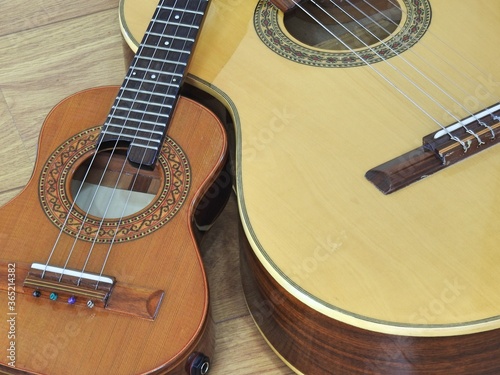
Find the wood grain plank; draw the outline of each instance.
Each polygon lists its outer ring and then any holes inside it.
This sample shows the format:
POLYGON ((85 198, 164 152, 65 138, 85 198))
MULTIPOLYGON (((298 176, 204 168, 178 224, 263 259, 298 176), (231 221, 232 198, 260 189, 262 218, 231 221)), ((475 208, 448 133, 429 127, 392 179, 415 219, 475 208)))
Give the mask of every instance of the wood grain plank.
POLYGON ((0 40, 0 48, 5 52, 0 57, 0 87, 4 95, 10 111, 26 146, 33 157, 40 127, 45 117, 52 107, 65 97, 75 92, 91 87, 121 83, 125 70, 123 44, 119 31, 116 26, 118 12, 114 9, 92 15, 21 32, 0 40), (90 25, 101 25, 94 28, 89 32, 90 25))
POLYGON ((0 163, 1 167, 0 190, 0 205, 4 204, 18 193, 26 183, 31 175, 32 167, 32 163, 29 157, 29 153, 26 149, 24 145, 18 130, 11 115, 4 97, 0 91, 0 132, 2 135, 0 142, 0 163))
POLYGON ((0 13, 0 36, 16 33, 20 31, 34 29, 49 24, 62 21, 69 19, 82 17, 86 15, 100 12, 104 10, 115 9, 117 5, 117 0, 88 0, 83 5, 81 1, 73 0, 68 1, 62 0, 47 0, 15 1, 0 0, 0 7, 2 11, 0 13))
POLYGON ((255 328, 255 324, 250 316, 245 316, 240 318, 217 324, 216 347, 216 356, 214 364, 212 368, 213 374, 227 374, 250 375, 255 374, 278 375, 288 375, 293 373, 279 358, 275 353, 271 351, 262 337, 255 328))

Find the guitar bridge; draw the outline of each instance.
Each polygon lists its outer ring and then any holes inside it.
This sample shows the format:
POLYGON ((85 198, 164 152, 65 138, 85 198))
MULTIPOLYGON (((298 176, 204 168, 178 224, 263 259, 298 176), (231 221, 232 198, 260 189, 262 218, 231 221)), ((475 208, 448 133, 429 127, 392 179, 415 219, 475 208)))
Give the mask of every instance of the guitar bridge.
POLYGON ((376 167, 366 173, 365 177, 386 195, 409 185, 453 164, 497 144, 500 140, 500 103, 486 109, 456 123, 444 129, 424 137, 422 146, 376 167))
POLYGON ((72 304, 83 304, 89 307, 99 306, 103 308, 106 307, 108 299, 112 290, 115 280, 107 276, 101 276, 96 274, 83 272, 35 263, 33 263, 31 267, 30 271, 24 281, 24 288, 31 291, 35 297, 45 297, 55 301, 60 299, 72 304))
POLYGON ((8 262, 0 259, 0 291, 6 292, 14 287, 10 283, 7 271, 10 265, 15 268, 16 275, 15 280, 24 280, 21 285, 16 285, 15 292, 49 300, 49 302, 64 302, 71 305, 81 305, 97 309, 104 309, 109 312, 154 321, 164 300, 165 290, 117 282, 114 277, 104 276, 67 269, 36 263, 30 264, 22 262, 8 262))

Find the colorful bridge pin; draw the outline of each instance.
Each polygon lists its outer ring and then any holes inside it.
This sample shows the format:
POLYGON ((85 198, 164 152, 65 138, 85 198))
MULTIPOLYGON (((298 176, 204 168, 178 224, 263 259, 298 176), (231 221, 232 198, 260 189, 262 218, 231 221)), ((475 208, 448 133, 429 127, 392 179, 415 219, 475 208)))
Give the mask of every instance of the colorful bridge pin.
POLYGON ((76 303, 76 297, 74 296, 70 296, 68 299, 68 304, 71 304, 72 305, 76 303))
POLYGON ((32 295, 37 298, 41 296, 41 292, 39 290, 35 290, 32 295))
POLYGON ((58 296, 58 294, 54 292, 52 292, 49 297, 50 299, 54 301, 57 300, 58 296))

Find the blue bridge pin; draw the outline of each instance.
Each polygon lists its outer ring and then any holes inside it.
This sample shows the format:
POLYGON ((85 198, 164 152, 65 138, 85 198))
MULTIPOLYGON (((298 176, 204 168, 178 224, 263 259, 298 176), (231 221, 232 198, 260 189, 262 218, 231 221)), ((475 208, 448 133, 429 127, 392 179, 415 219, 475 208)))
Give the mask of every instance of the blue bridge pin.
POLYGON ((54 292, 52 292, 49 297, 50 299, 54 301, 58 299, 58 294, 54 292))
POLYGON ((74 296, 70 296, 68 299, 68 304, 71 304, 72 305, 76 303, 76 297, 74 296))

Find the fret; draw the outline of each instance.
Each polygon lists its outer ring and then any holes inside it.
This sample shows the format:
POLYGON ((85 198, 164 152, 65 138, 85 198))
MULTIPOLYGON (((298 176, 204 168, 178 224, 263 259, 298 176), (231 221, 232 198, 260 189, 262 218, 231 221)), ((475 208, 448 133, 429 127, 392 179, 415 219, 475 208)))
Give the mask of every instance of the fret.
MULTIPOLYGON (((182 10, 187 13, 192 13, 194 14, 203 15, 203 12, 199 11, 192 10, 186 9, 182 10)), ((158 6, 159 8, 168 10, 172 10, 174 11, 179 9, 172 7, 158 6)))
POLYGON ((142 80, 138 80, 130 79, 128 83, 127 93, 123 92, 122 94, 126 94, 130 95, 132 93, 140 92, 142 97, 149 94, 154 95, 158 95, 162 97, 166 94, 171 94, 170 97, 175 97, 176 92, 180 86, 176 84, 163 83, 162 81, 153 81, 144 79, 142 80))
MULTIPOLYGON (((127 88, 138 90, 138 89, 146 93, 156 93, 157 91, 161 93, 168 91, 175 95, 175 91, 179 89, 183 78, 183 76, 178 73, 163 72, 155 70, 151 71, 147 69, 139 68, 132 72, 131 76, 127 76, 128 81, 127 84, 127 88), (163 85, 159 87, 155 85, 163 85)), ((177 70, 185 70, 180 68, 177 70)))
MULTIPOLYGON (((134 137, 138 135, 137 133, 144 133, 152 135, 158 135, 162 136, 163 135, 163 131, 158 131, 143 129, 138 129, 131 126, 121 126, 115 125, 109 124, 111 125, 107 125, 106 130, 105 128, 103 132, 115 135, 126 136, 130 136, 134 137), (111 128, 115 128, 119 129, 117 131, 111 130, 109 129, 111 128), (128 132, 128 130, 133 131, 133 134, 132 132, 128 132)), ((153 138, 148 138, 144 136, 143 135, 143 139, 151 139, 153 138)))
POLYGON ((157 51, 155 54, 153 50, 149 52, 143 52, 144 57, 140 61, 136 61, 130 72, 127 76, 133 76, 135 70, 136 73, 144 71, 150 72, 158 74, 174 75, 178 77, 183 77, 185 73, 185 69, 187 65, 188 56, 181 57, 180 55, 176 56, 172 54, 161 56, 162 51, 157 51), (150 58, 156 59, 151 61, 150 58))
POLYGON ((146 114, 142 111, 129 111, 129 114, 122 110, 116 110, 113 114, 112 118, 105 125, 121 126, 125 126, 128 124, 135 126, 139 128, 151 129, 155 130, 157 129, 163 131, 165 128, 166 123, 168 123, 169 118, 169 114, 162 115, 154 114, 146 114))
POLYGON ((156 46, 155 49, 155 50, 159 50, 171 52, 176 53, 185 54, 189 54, 192 52, 183 50, 172 48, 164 47, 160 46, 156 46))
MULTIPOLYGON (((199 30, 198 28, 182 27, 169 23, 164 25, 157 24, 154 28, 149 31, 151 32, 160 33, 166 36, 171 35, 176 35, 177 37, 195 39, 196 36, 199 30)), ((148 35, 150 34, 146 34, 146 42, 148 35)))
MULTIPOLYGON (((117 99, 114 104, 118 106, 121 100, 123 102, 122 106, 127 106, 128 103, 132 103, 133 108, 140 110, 143 109, 144 104, 141 102, 147 102, 151 105, 165 105, 160 109, 159 114, 163 115, 168 114, 172 111, 172 109, 176 102, 176 98, 169 98, 163 97, 159 95, 145 95, 145 93, 141 93, 139 90, 137 94, 130 91, 123 93, 120 99, 117 99), (129 101, 125 101, 124 98, 129 98, 129 101), (136 104, 134 105, 134 100, 136 104)), ((152 106, 148 109, 152 110, 156 109, 152 106)), ((109 115, 113 115, 112 111, 109 115)))
POLYGON ((177 26, 191 28, 199 29, 200 28, 196 25, 189 24, 178 22, 165 21, 161 20, 159 20, 155 21, 159 24, 163 24, 177 26))
MULTIPOLYGON (((112 108, 113 109, 120 111, 124 111, 128 113, 133 113, 142 114, 146 115, 160 117, 158 116, 165 117, 169 117, 169 115, 167 114, 163 115, 158 112, 154 112, 145 110, 142 110, 125 107, 117 106, 113 105, 112 108)), ((147 102, 143 102, 147 104, 149 103, 147 102)))
POLYGON ((132 142, 131 145, 136 147, 148 149, 155 150, 157 150, 158 147, 149 145, 146 144, 146 145, 139 144, 134 142, 132 142))
POLYGON ((128 127, 132 127, 138 130, 153 131, 155 132, 158 131, 164 132, 169 119, 169 115, 165 115, 160 117, 156 116, 147 116, 137 115, 136 111, 135 117, 129 116, 121 116, 115 112, 113 115, 105 125, 107 127, 111 126, 124 128, 128 127))
POLYGON ((153 126, 149 125, 145 126, 138 121, 128 121, 121 123, 110 123, 105 125, 102 129, 108 132, 112 135, 129 136, 141 135, 141 134, 145 137, 153 137, 156 139, 162 139, 165 128, 157 125, 153 126), (138 124, 143 126, 137 126, 138 124))
POLYGON ((162 0, 156 9, 136 55, 133 60, 125 79, 101 132, 101 141, 106 142, 125 141, 130 145, 127 156, 130 161, 139 165, 152 166, 155 162, 168 127, 180 90, 180 86, 186 73, 186 69, 208 4, 208 0, 162 0))
POLYGON ((152 56, 144 56, 143 55, 142 60, 146 60, 151 61, 164 63, 169 64, 180 65, 184 67, 188 65, 185 62, 172 60, 162 59, 156 58, 152 56))
MULTIPOLYGON (((113 119, 115 119, 127 121, 135 121, 140 123, 141 124, 145 124, 158 126, 162 126, 162 124, 158 122, 154 121, 149 121, 142 119, 136 119, 120 116, 113 115, 113 119)), ((125 127, 127 126, 122 126, 125 127)), ((112 122, 111 124, 113 124, 112 122)))
POLYGON ((140 119, 119 117, 114 117, 112 121, 106 123, 103 128, 107 129, 112 127, 119 128, 123 128, 124 134, 132 134, 126 129, 135 129, 138 131, 144 131, 149 133, 164 132, 166 126, 166 122, 157 122, 159 123, 152 122, 146 123, 140 119))
POLYGON ((127 88, 126 91, 128 92, 132 92, 139 93, 145 95, 149 95, 159 97, 175 99, 176 97, 175 95, 157 92, 144 92, 146 91, 131 88, 127 88))
MULTIPOLYGON (((157 81, 165 83, 174 83, 179 81, 178 78, 183 78, 183 74, 175 71, 171 72, 165 70, 153 69, 151 65, 158 65, 156 64, 149 64, 149 67, 147 67, 147 60, 151 60, 151 62, 163 62, 158 59, 145 58, 141 63, 142 67, 138 65, 131 69, 125 78, 130 79, 136 80, 147 79, 151 79, 157 81)), ((186 67, 182 64, 176 67, 183 70, 186 67)))
POLYGON ((180 86, 178 85, 160 81, 152 80, 145 79, 129 78, 129 80, 138 82, 164 86, 170 87, 174 87, 178 88, 180 86))
POLYGON ((105 129, 104 128, 101 132, 107 135, 117 136, 121 138, 119 139, 126 140, 134 140, 134 142, 138 140, 141 140, 152 143, 159 143, 163 140, 160 139, 150 138, 139 136, 135 134, 131 135, 132 134, 126 134, 122 132, 116 132, 105 129))
POLYGON ((151 102, 138 99, 132 99, 123 97, 119 99, 120 102, 125 101, 123 102, 128 102, 153 106, 157 106, 161 108, 168 109, 172 109, 173 106, 169 104, 157 103, 153 103, 151 102))
MULTIPOLYGON (((132 76, 134 71, 135 72, 137 71, 142 72, 152 73, 161 74, 167 74, 171 76, 179 77, 183 77, 183 74, 173 72, 173 73, 153 69, 149 68, 144 68, 137 66, 133 68, 132 76)), ((143 59, 154 61, 163 62, 164 60, 155 59, 153 58, 146 57, 143 59)))
MULTIPOLYGON (((195 39, 191 38, 184 37, 178 36, 168 36, 169 39, 172 39, 184 41, 195 42, 195 39)), ((162 33, 158 33, 154 32, 146 31, 145 35, 157 36, 161 37, 165 37, 167 36, 162 33)))

